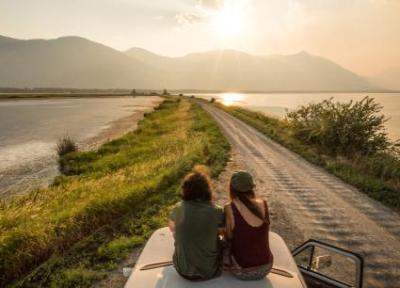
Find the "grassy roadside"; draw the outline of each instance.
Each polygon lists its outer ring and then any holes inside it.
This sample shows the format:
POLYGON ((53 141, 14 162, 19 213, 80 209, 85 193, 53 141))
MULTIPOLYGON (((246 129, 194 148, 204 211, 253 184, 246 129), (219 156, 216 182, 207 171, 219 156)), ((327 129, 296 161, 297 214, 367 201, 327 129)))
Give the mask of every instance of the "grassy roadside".
POLYGON ((87 287, 102 278, 124 258, 132 247, 142 244, 154 229, 165 224, 169 208, 178 198, 177 190, 182 176, 198 163, 209 165, 213 175, 217 175, 224 167, 228 157, 229 146, 210 116, 196 104, 185 100, 179 101, 167 100, 154 112, 148 115, 140 122, 137 130, 104 145, 97 152, 76 152, 69 154, 63 160, 63 165, 68 166, 69 176, 61 176, 56 179, 55 184, 47 189, 39 190, 24 198, 11 203, 3 203, 0 208, 0 286, 10 285, 18 287, 77 287, 87 287))
POLYGON ((397 210, 400 210, 400 160, 385 153, 379 153, 369 156, 349 158, 338 156, 335 157, 311 145, 304 144, 290 132, 290 128, 286 122, 263 114, 238 107, 229 107, 216 103, 217 107, 231 114, 258 130, 265 135, 284 146, 300 155, 309 161, 325 169, 348 183, 353 185, 358 188, 372 198, 379 201, 388 206, 397 210))

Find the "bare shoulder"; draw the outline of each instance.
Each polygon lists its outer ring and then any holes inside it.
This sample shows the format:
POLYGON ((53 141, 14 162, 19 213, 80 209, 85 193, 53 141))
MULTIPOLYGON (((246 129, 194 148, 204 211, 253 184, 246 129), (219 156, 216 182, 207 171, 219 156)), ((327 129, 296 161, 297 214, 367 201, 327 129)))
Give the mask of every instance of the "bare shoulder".
POLYGON ((263 204, 264 200, 263 198, 257 198, 254 200, 258 203, 256 204, 263 204))
POLYGON ((265 200, 261 198, 257 198, 256 200, 255 198, 255 202, 256 202, 258 206, 263 207, 264 207, 264 202, 265 200))
POLYGON ((263 213, 264 215, 265 213, 265 204, 263 203, 268 203, 262 198, 257 198, 256 201, 257 205, 261 210, 263 213))

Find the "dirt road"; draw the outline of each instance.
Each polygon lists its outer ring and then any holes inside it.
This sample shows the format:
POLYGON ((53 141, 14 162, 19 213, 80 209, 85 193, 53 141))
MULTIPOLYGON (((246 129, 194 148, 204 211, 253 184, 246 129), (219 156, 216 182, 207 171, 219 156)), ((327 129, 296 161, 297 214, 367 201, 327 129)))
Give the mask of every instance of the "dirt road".
POLYGON ((400 215, 363 194, 353 187, 344 183, 336 177, 309 163, 297 155, 269 139, 254 129, 230 115, 210 105, 202 104, 204 108, 213 116, 224 132, 231 144, 240 167, 244 167, 254 174, 257 182, 257 191, 269 201, 274 218, 278 221, 280 227, 276 228, 288 242, 292 246, 299 244, 305 239, 313 238, 326 241, 340 247, 354 251, 363 255, 365 260, 365 280, 364 287, 400 287, 400 215))

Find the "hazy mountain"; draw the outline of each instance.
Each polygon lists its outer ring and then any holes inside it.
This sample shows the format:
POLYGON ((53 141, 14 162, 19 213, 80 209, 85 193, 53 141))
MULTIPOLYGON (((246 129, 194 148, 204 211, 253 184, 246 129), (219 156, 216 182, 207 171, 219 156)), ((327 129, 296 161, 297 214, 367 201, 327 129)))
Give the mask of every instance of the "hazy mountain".
POLYGON ((18 40, 1 36, 0 44, 0 86, 5 87, 63 87, 86 88, 112 88, 127 87, 146 88, 151 86, 150 79, 154 71, 141 62, 133 59, 125 54, 100 44, 78 37, 65 37, 52 40, 18 40))
POLYGON ((142 49, 135 48, 125 52, 131 57, 163 70, 163 74, 159 82, 169 88, 227 90, 280 91, 284 90, 289 91, 327 91, 338 90, 353 91, 372 90, 377 89, 369 81, 342 67, 326 59, 303 52, 297 54, 285 56, 278 55, 266 56, 255 56, 232 50, 224 50, 190 54, 186 56, 177 58, 162 57, 142 49))
POLYGON ((172 64, 175 60, 176 58, 161 56, 139 47, 135 47, 126 51, 125 53, 132 58, 146 63, 156 67, 164 66, 168 64, 172 64))
POLYGON ((52 40, 19 40, 0 36, 0 67, 7 69, 0 69, 0 87, 56 87, 79 88, 150 88, 222 90, 273 91, 305 91, 342 90, 351 91, 372 90, 376 88, 365 79, 349 71, 326 59, 303 52, 291 55, 256 56, 233 50, 224 50, 190 54, 186 56, 174 58, 161 56, 140 48, 132 48, 125 52, 121 52, 97 43, 78 37, 64 37, 52 40))
POLYGON ((17 40, 12 38, 6 37, 0 35, 0 44, 5 43, 15 42, 19 40, 17 40))
POLYGON ((376 84, 389 89, 396 90, 400 90, 400 67, 393 67, 391 68, 386 70, 381 73, 370 78, 370 81, 376 84))

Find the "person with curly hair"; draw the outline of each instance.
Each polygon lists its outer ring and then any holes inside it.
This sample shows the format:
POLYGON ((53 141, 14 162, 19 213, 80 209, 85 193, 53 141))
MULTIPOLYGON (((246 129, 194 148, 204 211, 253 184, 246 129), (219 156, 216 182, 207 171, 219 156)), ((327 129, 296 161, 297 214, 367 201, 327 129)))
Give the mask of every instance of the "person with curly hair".
POLYGON ((170 217, 169 227, 173 234, 175 239, 175 248, 173 258, 173 263, 176 270, 180 275, 186 279, 194 281, 206 280, 220 275, 221 271, 221 251, 219 243, 219 235, 223 233, 224 221, 224 214, 222 209, 213 203, 213 195, 208 172, 204 166, 196 166, 194 170, 185 177, 182 186, 182 200, 174 208, 170 217))

